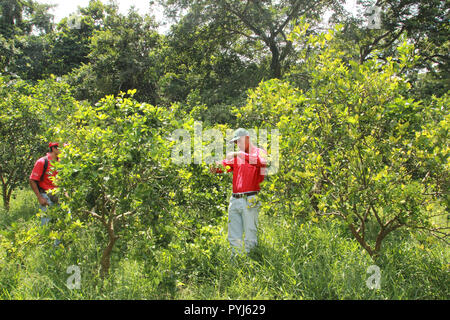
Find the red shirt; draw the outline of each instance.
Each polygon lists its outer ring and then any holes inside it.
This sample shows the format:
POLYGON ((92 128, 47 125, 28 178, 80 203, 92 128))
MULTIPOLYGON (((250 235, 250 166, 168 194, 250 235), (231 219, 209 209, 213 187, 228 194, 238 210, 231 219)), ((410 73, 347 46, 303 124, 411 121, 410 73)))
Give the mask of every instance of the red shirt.
POLYGON ((51 170, 52 165, 51 164, 51 159, 52 161, 51 154, 47 153, 48 162, 48 166, 43 179, 44 180, 40 181, 44 168, 45 162, 45 157, 43 157, 37 160, 35 164, 32 172, 30 176, 30 179, 35 181, 38 183, 39 187, 45 190, 54 189, 55 187, 53 183, 50 179, 51 176, 55 177, 57 175, 57 171, 55 170, 51 170))
MULTIPOLYGON (((265 159, 259 156, 260 152, 265 150, 255 147, 249 153, 241 152, 244 156, 244 159, 238 156, 231 160, 224 159, 222 163, 225 167, 229 165, 230 169, 226 172, 233 172, 233 193, 241 193, 261 190, 259 184, 264 180, 265 172, 265 168, 267 164, 265 159)), ((218 169, 217 173, 223 172, 222 170, 218 169)))

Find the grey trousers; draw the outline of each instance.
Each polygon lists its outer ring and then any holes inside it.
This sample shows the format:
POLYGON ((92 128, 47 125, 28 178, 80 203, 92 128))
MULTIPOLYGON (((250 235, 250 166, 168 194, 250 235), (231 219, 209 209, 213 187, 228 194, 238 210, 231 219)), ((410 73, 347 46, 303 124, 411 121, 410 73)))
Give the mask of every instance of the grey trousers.
POLYGON ((237 198, 231 197, 228 212, 228 238, 232 251, 232 255, 242 251, 242 237, 245 233, 244 242, 244 248, 247 253, 257 245, 257 238, 258 216, 261 205, 259 201, 253 196, 237 198))

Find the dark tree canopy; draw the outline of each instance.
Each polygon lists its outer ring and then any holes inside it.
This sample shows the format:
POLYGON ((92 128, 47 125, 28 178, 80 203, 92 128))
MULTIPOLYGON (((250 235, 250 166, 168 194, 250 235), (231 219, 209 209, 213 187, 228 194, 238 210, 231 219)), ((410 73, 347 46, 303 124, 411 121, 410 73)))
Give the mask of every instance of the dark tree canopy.
POLYGON ((207 25, 212 24, 224 34, 239 35, 243 40, 252 45, 259 45, 261 49, 270 52, 270 77, 279 78, 283 75, 283 63, 288 55, 292 52, 292 44, 286 37, 292 27, 292 23, 304 14, 310 22, 318 22, 325 10, 333 8, 339 12, 341 8, 342 0, 327 1, 317 0, 254 1, 226 0, 213 1, 195 0, 165 0, 161 1, 167 8, 167 13, 174 18, 182 12, 186 12, 186 18, 199 25, 207 25))

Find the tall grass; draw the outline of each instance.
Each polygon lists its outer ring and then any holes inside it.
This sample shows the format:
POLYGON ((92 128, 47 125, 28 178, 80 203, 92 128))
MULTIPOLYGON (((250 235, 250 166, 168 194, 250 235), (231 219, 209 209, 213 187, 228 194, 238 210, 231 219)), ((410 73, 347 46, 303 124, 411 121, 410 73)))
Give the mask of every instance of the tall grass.
POLYGON ((167 246, 159 246, 155 236, 138 236, 120 239, 113 254, 111 274, 103 280, 98 275, 98 262, 101 254, 102 240, 101 232, 92 228, 80 230, 76 241, 67 243, 64 248, 54 247, 49 237, 50 227, 41 227, 36 216, 38 208, 34 195, 28 191, 20 191, 12 202, 10 213, 0 210, 0 299, 7 299, 449 299, 449 252, 446 246, 424 235, 403 231, 389 237, 384 244, 381 256, 374 262, 339 222, 332 219, 316 223, 298 218, 289 218, 280 214, 274 217, 261 213, 260 224, 259 245, 249 257, 242 256, 232 260, 226 238, 227 224, 226 214, 215 226, 206 227, 192 240, 180 231, 167 246), (79 265, 81 273, 81 288, 71 290, 65 285, 68 278, 67 266, 79 265), (369 289, 366 282, 370 275, 367 271, 368 267, 375 264, 381 269, 381 289, 369 289), (22 244, 12 253, 6 243, 11 240, 22 244), (26 242, 28 232, 34 237, 26 242))

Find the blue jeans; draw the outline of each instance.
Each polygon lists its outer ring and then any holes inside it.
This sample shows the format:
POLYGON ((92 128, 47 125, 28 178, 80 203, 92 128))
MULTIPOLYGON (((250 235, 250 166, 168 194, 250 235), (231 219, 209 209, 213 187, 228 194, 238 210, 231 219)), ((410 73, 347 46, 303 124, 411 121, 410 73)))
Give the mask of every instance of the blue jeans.
MULTIPOLYGON (((46 212, 48 208, 56 204, 50 200, 50 199, 47 194, 42 192, 43 193, 40 193, 43 198, 47 200, 48 206, 43 206, 39 204, 40 209, 44 212, 46 212)), ((41 216, 41 226, 47 225, 50 222, 51 218, 43 216, 42 218, 41 216)), ((54 244, 55 247, 59 245, 61 242, 61 240, 59 239, 55 239, 54 244)))
MULTIPOLYGON (((48 206, 48 207, 50 207, 54 205, 54 204, 50 199, 47 194, 42 192, 40 194, 43 198, 47 200, 48 206)), ((51 219, 47 217, 41 217, 41 226, 45 225, 49 223, 51 219)), ((40 209, 44 212, 46 212, 48 208, 47 207, 47 206, 42 206, 40 203, 39 205, 40 209)))

